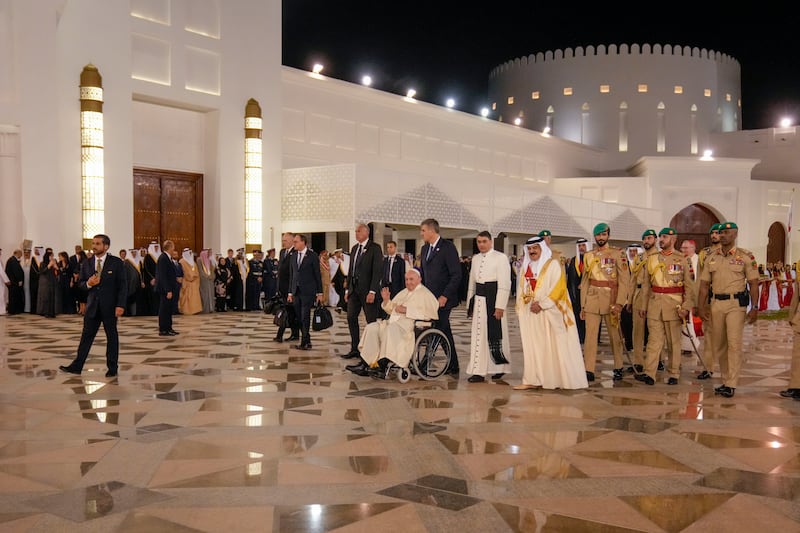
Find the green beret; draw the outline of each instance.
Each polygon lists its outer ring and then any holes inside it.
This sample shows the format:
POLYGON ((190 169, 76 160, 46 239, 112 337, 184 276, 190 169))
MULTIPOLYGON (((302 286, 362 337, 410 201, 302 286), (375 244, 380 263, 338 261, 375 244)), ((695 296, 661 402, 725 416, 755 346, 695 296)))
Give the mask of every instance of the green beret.
POLYGON ((643 239, 648 236, 656 236, 656 234, 655 230, 651 229, 648 229, 644 231, 641 238, 643 239))
POLYGON ((720 231, 726 229, 738 229, 737 223, 728 221, 719 224, 720 228, 719 227, 720 231))
POLYGON ((720 229, 721 224, 720 223, 716 223, 712 225, 709 231, 709 233, 711 233, 715 231, 719 231, 720 229))
POLYGON ((677 233, 675 229, 667 227, 666 227, 661 230, 660 229, 659 236, 664 235, 677 235, 677 233))
POLYGON ((610 227, 607 223, 601 222, 596 225, 593 230, 593 235, 597 235, 604 232, 610 231, 610 227))
POLYGON ((550 230, 541 230, 538 234, 539 237, 543 237, 552 236, 552 234, 550 230))

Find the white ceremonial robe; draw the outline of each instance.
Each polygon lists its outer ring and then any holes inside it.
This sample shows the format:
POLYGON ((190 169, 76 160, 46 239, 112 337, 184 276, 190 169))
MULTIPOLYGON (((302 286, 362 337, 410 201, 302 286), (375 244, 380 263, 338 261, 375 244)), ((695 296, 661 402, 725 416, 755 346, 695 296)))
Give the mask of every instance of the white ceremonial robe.
POLYGON ((541 386, 546 389, 576 389, 588 387, 583 357, 572 307, 566 292, 566 282, 564 268, 557 259, 551 259, 542 269, 537 280, 532 302, 525 305, 522 296, 525 292, 525 275, 519 277, 517 308, 524 357, 523 384, 528 385, 541 386), (538 302, 542 309, 539 313, 532 312, 529 307, 533 301, 538 302))
MULTIPOLYGON (((467 297, 468 303, 474 295, 471 336, 470 359, 466 369, 467 374, 483 376, 489 374, 509 373, 511 369, 511 364, 496 364, 490 354, 487 321, 488 310, 486 297, 475 295, 477 283, 497 282, 498 286, 495 308, 505 310, 508 302, 511 286, 511 267, 508 257, 495 249, 488 252, 477 254, 472 257, 467 297)), ((502 352, 510 362, 510 348, 507 319, 505 315, 501 320, 502 340, 502 352)))
POLYGON ((34 312, 36 303, 31 301, 30 269, 31 267, 30 262, 23 261, 22 264, 24 279, 23 286, 25 301, 24 308, 24 312, 27 313, 31 312, 33 307, 34 312))
POLYGON ((4 315, 7 313, 8 297, 8 287, 5 285, 10 281, 5 271, 5 265, 3 261, 0 261, 0 315, 4 315))
POLYGON ((412 292, 405 288, 389 301, 383 301, 382 308, 390 315, 388 320, 379 320, 367 325, 361 338, 359 349, 361 356, 367 364, 374 367, 380 358, 386 358, 402 368, 408 367, 415 345, 414 324, 415 320, 435 320, 438 316, 439 305, 436 297, 423 285, 419 284, 412 292), (395 310, 399 305, 406 306, 405 314, 400 313, 395 310))

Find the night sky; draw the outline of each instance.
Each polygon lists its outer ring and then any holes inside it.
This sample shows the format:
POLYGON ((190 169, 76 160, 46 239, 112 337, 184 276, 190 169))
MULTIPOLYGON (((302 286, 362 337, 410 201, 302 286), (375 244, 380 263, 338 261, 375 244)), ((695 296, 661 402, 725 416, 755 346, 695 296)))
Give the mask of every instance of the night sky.
POLYGON ((416 99, 442 105, 447 97, 456 98, 458 109, 475 114, 488 103, 488 74, 493 68, 511 59, 549 50, 615 44, 669 44, 710 49, 733 56, 741 65, 743 129, 756 129, 774 127, 785 114, 800 122, 800 42, 793 27, 794 16, 769 6, 764 14, 737 10, 729 2, 724 12, 701 6, 699 2, 688 4, 691 8, 676 14, 652 10, 673 7, 675 3, 639 3, 631 10, 612 10, 581 6, 582 2, 556 2, 554 7, 531 1, 484 2, 480 7, 467 7, 464 1, 397 2, 384 0, 283 0, 283 65, 309 71, 315 61, 325 65, 323 75, 359 84, 362 74, 369 71, 376 89, 404 95, 409 87, 417 89, 416 99))

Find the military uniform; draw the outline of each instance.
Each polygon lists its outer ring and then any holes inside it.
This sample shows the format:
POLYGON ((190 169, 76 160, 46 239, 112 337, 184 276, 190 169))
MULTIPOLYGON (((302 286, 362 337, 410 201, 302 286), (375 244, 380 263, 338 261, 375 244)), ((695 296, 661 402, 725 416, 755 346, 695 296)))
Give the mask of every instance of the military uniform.
MULTIPOLYGON (((631 287, 629 301, 632 310, 633 328, 633 364, 644 366, 646 327, 646 317, 640 316, 639 311, 646 311, 647 304, 641 289, 646 271, 644 268, 645 261, 650 255, 659 253, 655 245, 644 253, 638 255, 635 260, 630 266, 631 274, 631 287)), ((641 238, 643 238, 649 235, 655 235, 655 230, 646 230, 641 238)))
POLYGON ((246 281, 246 310, 253 311, 260 309, 260 296, 262 289, 264 266, 263 260, 253 258, 248 261, 248 271, 246 281))
POLYGON ((759 277, 756 261, 751 251, 735 246, 725 254, 721 247, 707 257, 702 272, 701 281, 710 283, 711 301, 711 321, 713 325, 712 338, 714 352, 718 358, 723 377, 723 386, 734 390, 738 384, 742 358, 742 338, 748 304, 757 305, 755 301, 751 302, 748 285, 752 281, 757 282, 759 277))
MULTIPOLYGON (((717 362, 717 357, 712 340, 713 334, 713 326, 712 321, 703 321, 703 333, 702 356, 706 371, 702 373, 697 377, 700 379, 708 379, 712 374, 717 362)), ((703 248, 698 255, 698 263, 696 277, 696 291, 699 291, 700 281, 703 270, 707 259, 719 249, 721 245, 717 244, 703 248)), ((711 232, 718 231, 718 223, 711 227, 711 232)), ((701 302, 697 302, 698 307, 701 302)))
MULTIPOLYGON (((614 370, 621 369, 623 365, 622 354, 622 342, 619 329, 618 316, 610 316, 612 306, 618 306, 619 310, 627 303, 630 283, 630 275, 626 253, 620 248, 607 245, 584 253, 584 270, 581 282, 581 311, 585 314, 586 332, 584 347, 584 359, 586 371, 594 374, 596 366, 598 335, 601 319, 604 319, 611 343, 614 360, 614 370)), ((599 233, 595 227, 595 235, 599 233)))
MULTIPOLYGON (((681 346, 681 332, 682 320, 677 310, 690 311, 694 307, 695 295, 693 273, 689 259, 674 250, 662 251, 648 256, 643 268, 645 272, 641 289, 646 306, 649 336, 645 359, 645 374, 651 378, 656 375, 661 352, 666 343, 670 346, 668 369, 671 384, 675 384, 680 374, 681 346)), ((675 235, 675 230, 666 227, 659 235, 675 235)))

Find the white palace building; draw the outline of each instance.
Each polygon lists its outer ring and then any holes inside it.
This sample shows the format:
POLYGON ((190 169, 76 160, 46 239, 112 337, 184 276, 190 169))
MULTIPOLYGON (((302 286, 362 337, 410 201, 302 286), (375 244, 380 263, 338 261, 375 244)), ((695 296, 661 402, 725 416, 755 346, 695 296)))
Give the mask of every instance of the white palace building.
POLYGON ((489 229, 509 255, 531 234, 550 228, 558 245, 571 252, 575 238, 589 237, 596 222, 608 221, 615 242, 639 241, 643 229, 675 225, 681 234, 702 240, 713 222, 732 220, 740 225, 739 244, 754 251, 759 262, 783 259, 800 239, 786 234, 793 185, 800 180, 800 158, 796 126, 743 132, 739 62, 724 53, 681 45, 623 44, 550 51, 509 61, 490 72, 488 90, 492 111, 486 118, 281 65, 281 0, 0 0, 0 190, 0 244, 5 259, 24 239, 65 251, 100 231, 111 236, 114 250, 172 238, 180 248, 279 248, 282 230, 314 234, 314 246, 346 247, 357 222, 370 222, 379 244, 394 238, 402 251, 421 246, 417 227, 424 218, 436 218, 464 255, 471 254, 474 234, 489 229))

